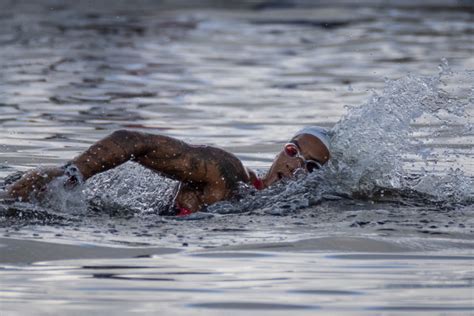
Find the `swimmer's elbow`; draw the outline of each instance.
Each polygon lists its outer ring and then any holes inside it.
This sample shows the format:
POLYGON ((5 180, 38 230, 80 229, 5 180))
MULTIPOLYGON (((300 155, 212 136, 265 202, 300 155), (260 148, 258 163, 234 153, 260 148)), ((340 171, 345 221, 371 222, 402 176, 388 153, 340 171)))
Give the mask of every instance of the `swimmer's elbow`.
POLYGON ((125 129, 119 129, 121 130, 117 130, 110 134, 110 137, 116 139, 123 140, 127 140, 139 137, 141 137, 139 132, 127 130, 125 129))

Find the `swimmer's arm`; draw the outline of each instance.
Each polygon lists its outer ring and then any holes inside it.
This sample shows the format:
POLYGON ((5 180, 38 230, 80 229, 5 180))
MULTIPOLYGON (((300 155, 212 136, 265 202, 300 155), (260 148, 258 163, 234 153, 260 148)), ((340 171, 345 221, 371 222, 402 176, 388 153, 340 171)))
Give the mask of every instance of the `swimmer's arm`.
POLYGON ((196 181, 197 182, 203 181, 204 174, 195 169, 193 165, 190 161, 193 156, 193 147, 182 141, 171 137, 160 135, 156 135, 125 130, 118 130, 93 145, 83 153, 70 162, 78 168, 85 180, 97 174, 113 168, 128 161, 135 161, 146 167, 171 178, 184 182, 196 181))
MULTIPOLYGON (((99 141, 67 164, 76 166, 85 181, 96 174, 109 170, 130 160, 134 160, 151 169, 174 179, 185 182, 201 182, 206 175, 201 168, 196 169, 192 162, 193 152, 192 147, 181 141, 167 136, 147 134, 133 131, 119 130, 99 141)), ((65 174, 65 167, 52 167, 32 170, 6 189, 10 197, 28 200, 33 193, 38 193, 44 190, 49 182, 56 178, 65 174)))
POLYGON ((49 167, 45 168, 38 168, 30 171, 22 175, 22 177, 13 183, 6 186, 6 197, 11 198, 17 199, 21 201, 27 201, 32 197, 39 198, 49 183, 56 178, 64 175, 64 170, 59 167, 49 167))
POLYGON ((193 211, 199 211, 202 207, 230 197, 233 191, 227 184, 222 174, 222 169, 239 170, 235 166, 236 161, 229 157, 229 153, 215 148, 204 146, 193 146, 177 139, 160 135, 147 134, 131 131, 121 130, 114 133, 95 144, 71 162, 78 168, 86 179, 96 174, 119 165, 129 160, 133 160, 150 169, 166 177, 180 181, 182 185, 175 199, 175 205, 193 211))

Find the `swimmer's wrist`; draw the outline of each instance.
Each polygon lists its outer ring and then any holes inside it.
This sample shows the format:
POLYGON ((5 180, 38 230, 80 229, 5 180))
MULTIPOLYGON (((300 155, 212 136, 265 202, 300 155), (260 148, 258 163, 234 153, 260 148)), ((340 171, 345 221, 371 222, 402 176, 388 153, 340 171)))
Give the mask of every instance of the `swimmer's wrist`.
POLYGON ((63 174, 68 178, 65 184, 67 186, 73 186, 80 185, 84 183, 84 177, 77 165, 71 162, 69 162, 65 164, 60 168, 63 170, 63 174))

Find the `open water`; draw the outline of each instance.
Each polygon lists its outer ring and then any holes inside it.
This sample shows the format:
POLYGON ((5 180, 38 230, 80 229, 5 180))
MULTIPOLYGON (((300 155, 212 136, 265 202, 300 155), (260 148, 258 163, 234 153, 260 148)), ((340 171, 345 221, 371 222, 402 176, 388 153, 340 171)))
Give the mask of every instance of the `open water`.
POLYGON ((123 128, 173 136, 195 144, 216 145, 236 154, 247 166, 264 173, 283 144, 303 125, 322 125, 332 130, 333 160, 319 172, 259 192, 243 186, 241 199, 212 205, 208 210, 186 218, 158 217, 157 212, 168 205, 176 184, 130 162, 93 178, 84 186, 70 193, 58 186, 45 204, 0 202, 0 311, 2 315, 155 314, 171 315, 276 314, 427 315, 468 315, 474 312, 473 226, 474 222, 474 3, 470 1, 339 1, 281 1, 203 2, 103 1, 97 2, 0 0, 0 179, 36 166, 62 164, 110 132, 123 128))

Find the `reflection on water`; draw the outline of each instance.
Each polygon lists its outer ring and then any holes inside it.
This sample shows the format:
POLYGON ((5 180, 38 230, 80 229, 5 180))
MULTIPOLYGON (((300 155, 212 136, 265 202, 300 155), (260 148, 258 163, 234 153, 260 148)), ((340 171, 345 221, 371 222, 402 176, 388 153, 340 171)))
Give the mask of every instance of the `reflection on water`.
POLYGON ((315 252, 266 253, 263 257, 261 252, 205 252, 198 254, 160 255, 150 259, 88 260, 61 261, 37 264, 26 267, 7 267, 0 272, 4 286, 1 292, 3 299, 2 307, 4 311, 26 311, 22 306, 25 302, 34 303, 36 313, 40 315, 51 313, 81 311, 93 315, 109 312, 123 314, 133 312, 149 313, 159 311, 164 314, 193 314, 220 315, 226 311, 239 315, 257 312, 270 315, 285 315, 292 311, 307 315, 351 312, 357 314, 378 314, 384 311, 415 313, 472 313, 472 257, 449 255, 440 256, 427 254, 409 255, 400 254, 382 255, 369 254, 328 256, 315 252))
POLYGON ((375 315, 396 313, 461 314, 472 312, 473 165, 473 110, 474 29, 471 1, 393 3, 389 6, 297 1, 200 2, 193 7, 183 2, 83 2, 46 0, 32 2, 0 1, 0 178, 36 165, 62 163, 115 129, 124 128, 176 136, 190 142, 218 145, 237 154, 248 167, 264 170, 289 136, 305 124, 335 127, 337 156, 328 172, 258 193, 248 190, 246 199, 225 203, 185 219, 158 217, 155 211, 167 206, 175 184, 131 163, 92 180, 83 192, 61 192, 47 208, 26 203, 0 204, 0 232, 5 237, 41 239, 59 244, 19 244, 6 240, 1 250, 1 310, 17 316, 34 310, 38 314, 75 312, 102 315, 106 312, 185 314, 259 313, 276 314, 354 313, 375 315), (147 252, 143 246, 172 247, 166 251, 147 252), (23 266, 18 265, 38 261, 52 261, 23 266), (221 251, 203 252, 217 246, 221 251), (98 250, 90 245, 108 246, 98 250))

